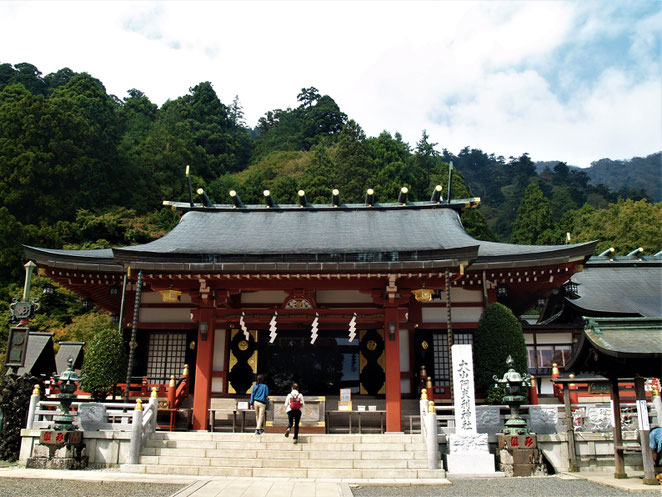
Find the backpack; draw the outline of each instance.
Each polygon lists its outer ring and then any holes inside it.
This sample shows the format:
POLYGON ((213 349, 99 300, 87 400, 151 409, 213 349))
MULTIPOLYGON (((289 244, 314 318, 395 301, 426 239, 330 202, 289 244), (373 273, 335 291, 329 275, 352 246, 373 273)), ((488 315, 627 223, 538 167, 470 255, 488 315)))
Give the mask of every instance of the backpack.
POLYGON ((291 410, 300 410, 302 406, 302 404, 300 396, 296 396, 298 397, 291 397, 290 400, 290 405, 289 405, 291 410))

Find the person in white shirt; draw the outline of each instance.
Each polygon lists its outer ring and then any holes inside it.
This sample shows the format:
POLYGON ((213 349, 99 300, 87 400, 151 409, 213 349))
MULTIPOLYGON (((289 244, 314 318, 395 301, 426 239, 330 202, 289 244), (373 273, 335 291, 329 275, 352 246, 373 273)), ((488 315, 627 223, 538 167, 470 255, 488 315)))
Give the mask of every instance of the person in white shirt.
POLYGON ((304 405, 304 401, 303 397, 298 390, 298 384, 293 383, 291 392, 287 396, 285 400, 285 406, 288 417, 288 426, 285 432, 285 437, 288 437, 294 425, 294 430, 293 443, 297 445, 298 439, 299 426, 301 415, 301 410, 304 405))

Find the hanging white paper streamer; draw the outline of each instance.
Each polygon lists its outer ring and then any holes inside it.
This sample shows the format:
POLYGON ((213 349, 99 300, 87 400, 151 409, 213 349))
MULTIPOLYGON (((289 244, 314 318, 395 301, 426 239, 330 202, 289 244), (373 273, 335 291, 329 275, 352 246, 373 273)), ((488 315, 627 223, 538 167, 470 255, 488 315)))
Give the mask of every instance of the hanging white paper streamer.
POLYGON ((271 320, 269 328, 270 332, 269 337, 270 335, 270 343, 274 342, 277 335, 277 312, 275 311, 274 315, 271 320))
POLYGON ((318 336, 318 314, 317 312, 311 326, 311 344, 314 344, 318 336))
POLYGON ((353 342, 356 336, 355 329, 356 331, 356 318, 357 316, 355 312, 349 323, 349 342, 353 342))
POLYGON ((243 311, 240 318, 240 326, 244 334, 246 340, 248 341, 250 337, 250 335, 244 320, 245 313, 243 311))

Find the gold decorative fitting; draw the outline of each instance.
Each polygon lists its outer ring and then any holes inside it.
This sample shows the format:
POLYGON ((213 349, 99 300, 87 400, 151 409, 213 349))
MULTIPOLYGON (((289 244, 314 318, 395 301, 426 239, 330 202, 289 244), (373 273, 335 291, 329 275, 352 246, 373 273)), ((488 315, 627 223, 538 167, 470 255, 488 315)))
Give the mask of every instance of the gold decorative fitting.
POLYGON ((158 391, 157 387, 152 387, 152 389, 150 397, 153 398, 158 398, 158 391))
POLYGON ((186 364, 184 365, 183 376, 189 376, 189 368, 188 364, 186 364))
POLYGON ((427 350, 429 347, 429 345, 427 341, 422 341, 421 346, 423 350, 427 350))
POLYGON ((429 289, 421 288, 422 289, 412 290, 412 291, 417 301, 422 302, 430 302, 432 299, 433 290, 429 289))
POLYGON ((40 396, 40 386, 37 384, 35 384, 33 390, 32 395, 39 396, 40 396))
POLYGON ((421 390, 421 400, 428 400, 427 394, 427 390, 424 388, 422 389, 421 390))
POLYGON ((182 292, 174 290, 171 287, 171 289, 159 291, 160 294, 164 303, 174 303, 179 302, 182 292))
POLYGON ((170 381, 169 386, 172 387, 176 386, 176 382, 175 375, 172 375, 170 379, 170 381))
POLYGON ((427 383, 426 385, 428 390, 432 390, 432 378, 430 377, 427 378, 427 383))
POLYGON ((430 400, 429 402, 428 400, 428 412, 433 413, 435 412, 435 406, 434 401, 430 400))
POLYGON ((135 411, 142 411, 143 409, 142 405, 142 401, 141 399, 137 399, 136 402, 135 411))

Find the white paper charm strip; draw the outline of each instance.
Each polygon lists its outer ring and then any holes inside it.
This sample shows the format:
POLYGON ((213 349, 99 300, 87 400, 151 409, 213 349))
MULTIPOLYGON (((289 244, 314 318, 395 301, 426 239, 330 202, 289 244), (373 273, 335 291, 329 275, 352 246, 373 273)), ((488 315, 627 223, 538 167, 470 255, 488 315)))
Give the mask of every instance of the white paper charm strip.
POLYGON ((277 338, 277 312, 275 312, 270 322, 269 330, 270 332, 269 337, 270 335, 270 343, 274 343, 276 336, 277 338))
POLYGON ((356 336, 356 318, 357 316, 355 312, 349 323, 349 342, 353 342, 356 336))
POLYGON ((240 326, 244 334, 245 339, 248 341, 250 337, 250 335, 247 327, 244 321, 244 318, 245 314, 243 311, 240 318, 240 326))
POLYGON ((314 344, 318 336, 318 314, 317 312, 311 326, 311 344, 314 344))

